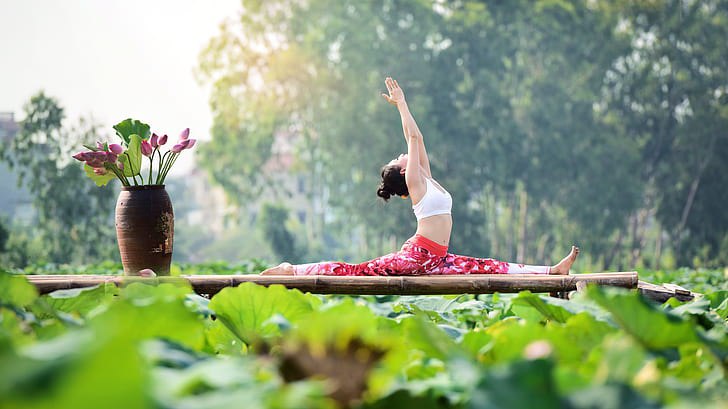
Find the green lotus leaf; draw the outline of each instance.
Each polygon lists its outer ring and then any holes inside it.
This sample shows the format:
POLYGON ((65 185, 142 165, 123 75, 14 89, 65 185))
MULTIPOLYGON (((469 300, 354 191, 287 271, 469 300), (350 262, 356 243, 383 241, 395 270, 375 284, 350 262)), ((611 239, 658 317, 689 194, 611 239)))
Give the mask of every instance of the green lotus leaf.
POLYGON ((38 291, 25 277, 11 274, 0 271, 0 305, 5 305, 21 307, 29 305, 38 297, 38 291))
POLYGON ((610 312, 616 324, 649 349, 658 350, 677 347, 685 343, 698 341, 698 337, 692 323, 678 316, 669 313, 660 309, 635 292, 629 292, 623 289, 611 288, 602 288, 594 286, 588 289, 588 297, 598 303, 601 307, 610 312))
POLYGON ((546 328, 538 322, 523 320, 514 317, 502 320, 488 327, 485 332, 492 337, 493 341, 488 344, 486 348, 481 348, 482 360, 487 363, 497 363, 514 361, 523 358, 524 351, 529 344, 536 341, 548 341, 549 336, 546 328))
POLYGON ((110 333, 121 332, 131 342, 160 337, 177 342, 191 348, 198 349, 204 345, 204 327, 201 317, 185 305, 185 296, 191 289, 167 283, 155 287, 140 283, 132 283, 123 289, 119 300, 111 305, 108 310, 90 319, 91 326, 100 333, 110 333))
POLYGON ((94 310, 102 308, 111 303, 114 298, 119 292, 118 288, 112 283, 106 283, 97 286, 55 291, 41 297, 41 300, 54 310, 67 313, 74 314, 84 317, 94 310))
POLYGON ((660 404, 644 397, 628 385, 624 384, 608 384, 595 386, 585 389, 573 394, 568 399, 569 405, 565 404, 561 407, 586 408, 642 408, 647 409, 663 407, 660 404))
POLYGON ((128 177, 132 177, 140 174, 142 156, 141 151, 141 139, 139 135, 134 134, 130 136, 130 141, 128 145, 128 149, 123 153, 119 155, 119 159, 123 164, 124 169, 123 170, 124 175, 128 177))
POLYGON ((94 181, 95 184, 100 187, 106 185, 112 180, 116 178, 116 175, 112 172, 108 172, 103 175, 99 175, 94 172, 93 168, 88 165, 89 164, 84 164, 84 170, 87 176, 94 181))
POLYGON ((304 341, 310 344, 322 347, 326 345, 332 345, 344 348, 353 340, 385 347, 389 345, 392 339, 389 329, 381 327, 379 323, 386 320, 379 317, 364 305, 356 305, 350 298, 341 303, 315 312, 299 322, 294 332, 291 336, 296 339, 304 341))
POLYGON ((289 290, 279 284, 265 287, 250 283, 243 283, 237 287, 224 289, 213 297, 209 305, 219 319, 239 338, 248 345, 261 338, 273 337, 280 333, 280 328, 273 323, 269 321, 275 314, 279 314, 292 323, 310 312, 321 302, 316 297, 304 294, 297 290, 289 290))
POLYGON ((142 139, 149 139, 151 134, 149 125, 137 120, 129 118, 113 126, 117 135, 126 143, 127 147, 131 141, 131 135, 138 135, 142 139))
POLYGON ((0 375, 0 394, 4 408, 66 408, 87 409, 98 408, 123 409, 133 407, 152 407, 149 382, 146 367, 138 351, 137 345, 130 341, 130 331, 116 331, 109 325, 110 332, 100 332, 92 330, 82 330, 70 331, 53 339, 37 343, 20 351, 18 355, 13 356, 3 355, 3 363, 11 365, 13 371, 2 371, 4 375, 0 375))
POLYGON ((518 361, 505 366, 498 366, 491 368, 484 372, 481 381, 473 392, 468 408, 530 408, 555 409, 567 407, 559 396, 553 380, 553 365, 550 361, 542 359, 528 361, 518 361))
POLYGON ((511 299, 511 310, 518 316, 528 319, 532 319, 535 317, 533 313, 534 311, 538 313, 536 316, 538 320, 552 320, 561 323, 566 322, 573 314, 565 309, 562 305, 568 303, 567 301, 554 298, 547 299, 547 298, 533 294, 528 291, 522 291, 518 296, 511 299))
POLYGON ((247 350, 247 345, 243 342, 224 324, 219 320, 214 320, 207 325, 205 331, 205 335, 207 347, 211 352, 228 355, 244 355, 247 350))

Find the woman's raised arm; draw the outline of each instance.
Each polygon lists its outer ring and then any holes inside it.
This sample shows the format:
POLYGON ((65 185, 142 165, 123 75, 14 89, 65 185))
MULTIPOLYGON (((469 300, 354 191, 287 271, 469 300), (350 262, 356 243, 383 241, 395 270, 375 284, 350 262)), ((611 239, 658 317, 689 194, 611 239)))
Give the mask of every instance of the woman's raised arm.
POLYGON ((405 139, 410 143, 410 135, 416 136, 419 160, 415 161, 412 155, 408 154, 410 158, 411 163, 418 163, 423 169, 425 176, 432 178, 431 173, 429 159, 425 148, 423 136, 418 127, 408 107, 402 90, 396 81, 387 76, 385 83, 390 95, 381 94, 386 100, 397 107, 400 113, 405 139))

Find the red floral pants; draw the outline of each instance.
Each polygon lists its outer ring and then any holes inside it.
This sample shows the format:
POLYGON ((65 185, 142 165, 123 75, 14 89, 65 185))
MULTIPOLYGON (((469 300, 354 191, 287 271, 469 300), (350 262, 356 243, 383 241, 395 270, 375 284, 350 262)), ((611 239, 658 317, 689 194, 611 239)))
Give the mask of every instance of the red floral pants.
POLYGON ((420 235, 415 235, 404 243, 400 251, 393 253, 359 264, 352 264, 340 262, 323 262, 298 265, 294 266, 296 275, 335 275, 344 276, 377 275, 391 276, 402 275, 434 275, 457 274, 548 274, 551 268, 547 266, 532 266, 520 264, 509 263, 487 258, 478 258, 447 253, 447 247, 438 244, 420 235))

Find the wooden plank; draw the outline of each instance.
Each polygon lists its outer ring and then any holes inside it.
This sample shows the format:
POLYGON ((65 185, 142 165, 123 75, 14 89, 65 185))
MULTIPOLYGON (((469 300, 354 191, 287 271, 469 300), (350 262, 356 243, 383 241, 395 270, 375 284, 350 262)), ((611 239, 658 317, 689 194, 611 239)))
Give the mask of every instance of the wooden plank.
POLYGON ((245 282, 251 282, 265 286, 277 284, 307 292, 323 294, 360 294, 395 295, 458 294, 512 293, 528 290, 535 292, 563 292, 577 290, 577 283, 636 288, 638 281, 637 272, 616 272, 614 273, 580 274, 567 276, 522 274, 495 275, 419 276, 288 276, 234 275, 192 275, 176 277, 162 277, 148 278, 124 276, 72 275, 30 275, 25 277, 43 294, 57 290, 85 287, 106 283, 121 285, 136 282, 154 284, 170 282, 188 282, 198 294, 214 294, 226 287, 235 286, 245 282))
POLYGON ((694 299, 697 294, 674 284, 667 284, 657 285, 640 280, 638 283, 638 291, 644 296, 661 303, 665 302, 670 298, 675 298, 681 301, 690 301, 694 299))

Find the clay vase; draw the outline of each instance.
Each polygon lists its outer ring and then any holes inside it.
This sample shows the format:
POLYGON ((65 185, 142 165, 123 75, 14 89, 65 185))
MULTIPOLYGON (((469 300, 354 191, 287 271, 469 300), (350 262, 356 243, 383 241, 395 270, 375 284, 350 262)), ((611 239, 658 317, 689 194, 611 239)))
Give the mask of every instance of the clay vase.
POLYGON ((158 275, 169 275, 173 249, 174 223, 174 214, 170 198, 163 185, 151 185, 147 186, 123 186, 117 200, 115 215, 115 223, 119 248, 125 275, 138 275, 139 271, 145 269, 151 269, 158 275))

